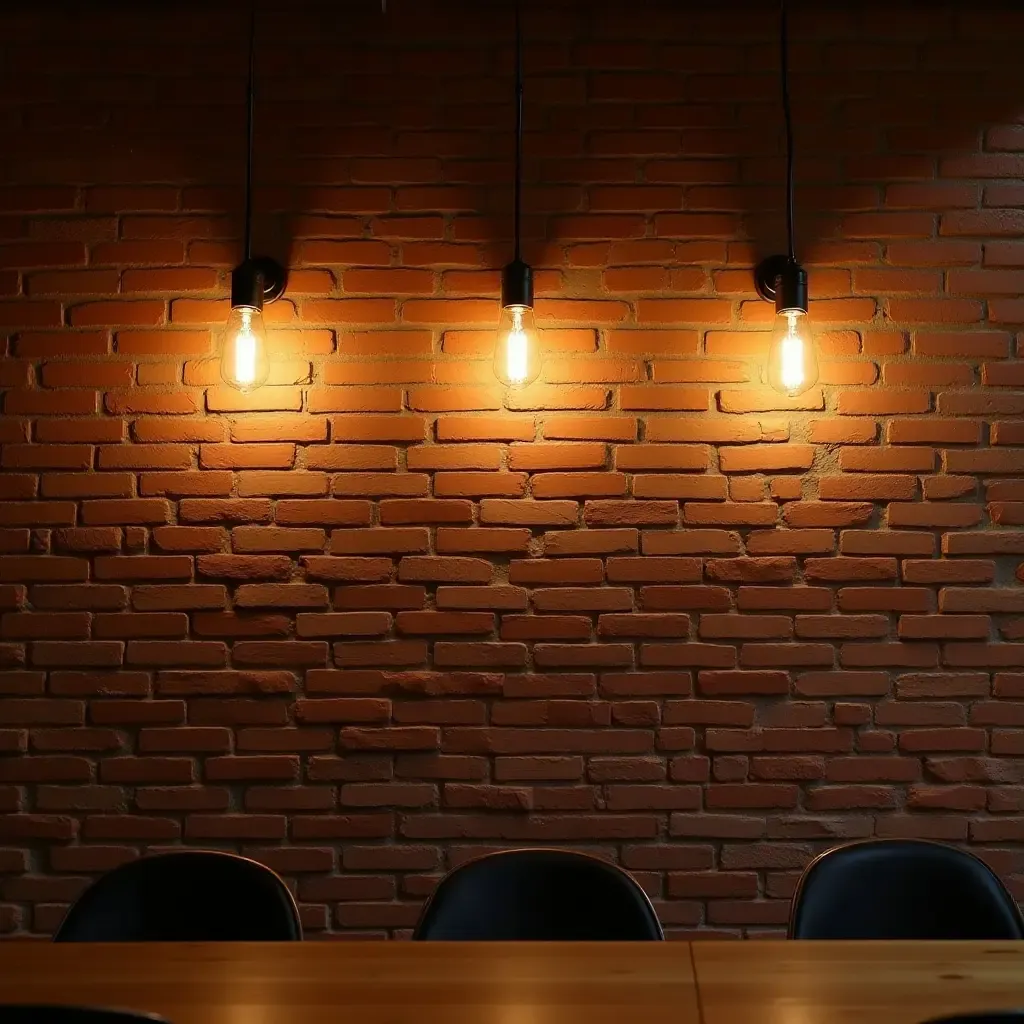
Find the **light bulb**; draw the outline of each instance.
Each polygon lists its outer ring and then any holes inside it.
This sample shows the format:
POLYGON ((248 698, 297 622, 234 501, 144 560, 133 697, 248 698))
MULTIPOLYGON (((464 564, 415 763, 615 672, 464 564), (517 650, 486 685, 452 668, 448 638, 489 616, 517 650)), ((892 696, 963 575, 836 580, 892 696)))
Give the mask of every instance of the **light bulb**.
POLYGON ((799 309, 787 309, 777 312, 768 358, 767 371, 769 384, 776 390, 792 397, 798 396, 816 384, 819 376, 818 364, 810 331, 807 314, 799 309))
POLYGON ((231 310, 224 337, 221 365, 221 375, 226 383, 243 392, 255 390, 264 384, 268 378, 270 366, 267 351, 267 339, 261 310, 250 306, 234 306, 231 310))
POLYGON ((533 307, 521 305, 510 305, 503 308, 495 346, 494 373, 506 386, 519 387, 532 383, 540 375, 541 363, 540 346, 534 323, 533 307))

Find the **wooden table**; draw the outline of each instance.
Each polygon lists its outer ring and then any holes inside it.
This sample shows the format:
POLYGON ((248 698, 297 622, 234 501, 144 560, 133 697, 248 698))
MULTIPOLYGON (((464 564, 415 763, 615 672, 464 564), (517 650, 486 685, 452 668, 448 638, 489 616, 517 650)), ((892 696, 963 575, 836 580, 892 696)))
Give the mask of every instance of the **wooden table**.
POLYGON ((1000 942, 972 943, 753 941, 735 945, 721 942, 694 943, 692 947, 703 1024, 916 1024, 935 1016, 970 1010, 1024 1008, 1024 943, 1000 942))
POLYGON ((10 941, 0 944, 0 1002, 78 1003, 117 1006, 160 1013, 176 1024, 918 1024, 929 1017, 961 1010, 1024 1007, 1024 943, 827 943, 763 941, 584 945, 312 942, 300 944, 58 945, 10 941))
POLYGON ((176 1024, 643 1024, 662 1020, 674 1024, 700 1024, 689 947, 677 943, 597 944, 552 944, 364 942, 114 945, 0 942, 0 999, 4 1002, 54 1002, 114 1006, 160 1013, 176 1024))

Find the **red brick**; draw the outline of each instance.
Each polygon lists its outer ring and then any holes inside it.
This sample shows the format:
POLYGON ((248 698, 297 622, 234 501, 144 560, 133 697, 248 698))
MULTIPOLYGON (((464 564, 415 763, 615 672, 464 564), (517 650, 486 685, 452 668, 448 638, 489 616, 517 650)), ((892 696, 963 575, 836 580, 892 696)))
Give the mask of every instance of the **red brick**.
POLYGON ((575 532, 561 531, 547 533, 544 538, 544 555, 556 557, 610 554, 629 552, 636 552, 639 548, 639 539, 637 529, 591 529, 575 532))
POLYGON ((835 551, 835 533, 830 530, 815 530, 775 530, 753 531, 748 538, 746 547, 749 554, 755 555, 820 554, 827 554, 835 551))
POLYGON ((765 390, 752 391, 732 390, 722 390, 719 394, 719 407, 722 412, 737 414, 773 411, 818 411, 824 407, 824 398, 820 389, 813 389, 795 398, 790 398, 765 390))
POLYGON ((564 585, 595 584, 603 582, 605 577, 604 566, 599 558, 572 558, 568 559, 545 559, 515 560, 509 566, 509 581, 514 584, 536 585, 541 584, 560 584, 564 585))
POLYGON ((831 476, 819 478, 819 495, 823 500, 858 501, 888 500, 893 501, 912 500, 918 495, 915 477, 898 475, 871 475, 863 474, 854 476, 831 476))
POLYGON ((838 410, 841 415, 893 415, 928 412, 931 407, 930 396, 925 392, 893 391, 875 389, 863 392, 852 390, 840 392, 838 410))
POLYGON ((745 585, 740 587, 737 598, 737 607, 742 610, 760 611, 765 610, 821 611, 829 610, 832 602, 832 594, 827 588, 803 586, 782 589, 772 586, 745 585))
POLYGON ((974 478, 961 476, 941 476, 927 477, 922 480, 922 492, 925 500, 946 500, 975 494, 977 487, 977 482, 974 478))
POLYGON ((773 504, 701 504, 687 501, 683 510, 683 519, 685 524, 708 526, 771 526, 775 524, 778 514, 778 508, 773 504))
POLYGON ((925 502, 917 504, 893 504, 888 507, 888 523, 890 527, 935 528, 959 528, 973 526, 981 521, 982 511, 979 506, 963 504, 940 504, 933 502, 925 502))
POLYGON ((655 410, 700 411, 708 409, 709 405, 708 391, 706 387, 663 384, 624 385, 619 389, 621 407, 625 410, 655 410))
POLYGON ((804 470, 810 469, 814 454, 812 445, 754 445, 746 447, 723 449, 720 454, 720 467, 723 472, 770 472, 804 470))
POLYGON ((888 423, 886 431, 886 440, 891 444, 977 444, 980 440, 980 425, 969 421, 928 419, 930 420, 893 420, 888 423))
POLYGON ((84 415, 91 416, 97 412, 97 393, 88 391, 59 392, 27 391, 8 390, 4 398, 4 410, 7 414, 32 416, 41 415, 84 415))
MULTIPOLYGON (((365 387, 348 386, 341 388, 310 388, 307 397, 307 407, 310 412, 317 413, 335 412, 340 413, 376 413, 399 412, 402 404, 402 393, 400 388, 392 386, 371 386, 365 387)), ((341 428, 351 424, 350 418, 346 417, 338 422, 341 428)), ((406 428, 411 429, 411 425, 407 423, 406 428)))
POLYGON ((878 450, 862 448, 845 448, 840 450, 840 469, 847 472, 898 473, 932 472, 935 468, 936 456, 934 450, 926 448, 908 448, 892 447, 878 450))

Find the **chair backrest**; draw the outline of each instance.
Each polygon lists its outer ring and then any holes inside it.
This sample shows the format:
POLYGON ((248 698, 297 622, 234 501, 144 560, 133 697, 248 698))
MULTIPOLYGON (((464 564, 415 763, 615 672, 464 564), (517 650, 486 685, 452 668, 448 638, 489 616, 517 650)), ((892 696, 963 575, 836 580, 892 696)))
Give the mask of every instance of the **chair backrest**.
POLYGON ((0 1024, 169 1024, 164 1018, 152 1014, 96 1007, 38 1004, 2 1004, 0 1008, 0 1024))
POLYGON ((181 851, 141 859, 122 865, 99 878, 72 906, 54 937, 56 941, 289 941, 303 938, 296 905, 284 882, 269 868, 243 857, 216 851, 181 851))
POLYGON ((980 859, 960 849, 940 843, 918 840, 869 840, 838 847, 819 856, 804 871, 793 900, 788 936, 799 939, 836 939, 991 940, 1024 938, 1024 926, 1018 906, 994 872, 980 859))
POLYGON ((556 849, 522 849, 491 854, 457 867, 441 880, 422 912, 412 938, 422 940, 551 940, 574 941, 599 940, 663 940, 661 924, 646 894, 629 874, 612 864, 584 854, 556 849))
POLYGON ((1009 1009, 1007 1010, 994 1010, 962 1013, 932 1018, 923 1024, 1024 1024, 1024 1009, 1009 1009))

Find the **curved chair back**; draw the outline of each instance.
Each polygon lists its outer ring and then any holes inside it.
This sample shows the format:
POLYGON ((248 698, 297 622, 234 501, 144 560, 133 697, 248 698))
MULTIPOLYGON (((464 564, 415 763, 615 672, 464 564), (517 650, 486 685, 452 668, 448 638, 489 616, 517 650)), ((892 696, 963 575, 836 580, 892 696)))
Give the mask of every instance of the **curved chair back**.
POLYGON ((941 843, 918 840, 871 840, 838 847, 819 856, 804 871, 793 900, 788 937, 800 939, 839 939, 988 940, 1024 938, 1024 922, 1015 901, 992 870, 973 854, 941 843))
POLYGON ((636 881, 622 869, 597 858, 570 851, 549 849, 522 849, 491 854, 457 867, 442 879, 423 910, 412 937, 419 940, 551 940, 574 941, 601 940, 663 940, 661 925, 647 896, 636 881))
POLYGON ((72 906, 54 937, 56 941, 134 942, 143 941, 289 941, 303 938, 296 905, 284 882, 269 868, 243 857, 216 851, 182 851, 145 858, 125 864, 100 877, 72 906))
POLYGON ((169 1024, 165 1019, 154 1014, 95 1007, 41 1004, 0 1004, 0 1024, 169 1024))
POLYGON ((1024 1009, 1010 1009, 1008 1010, 993 1010, 962 1013, 932 1018, 923 1024, 1024 1024, 1024 1009))

